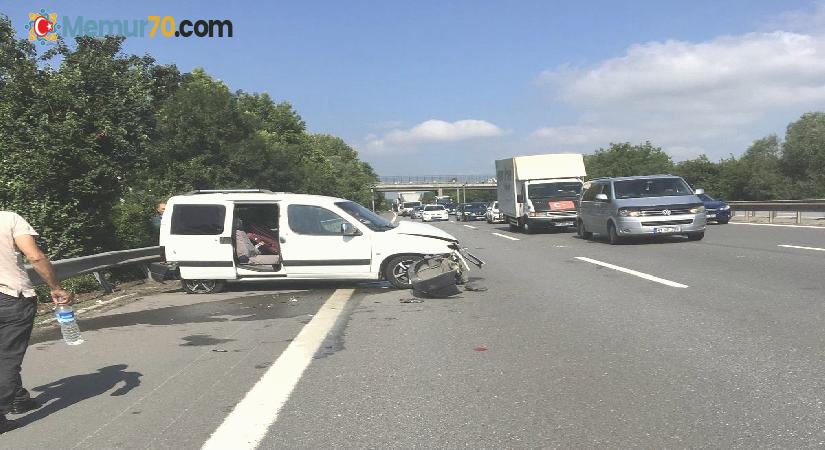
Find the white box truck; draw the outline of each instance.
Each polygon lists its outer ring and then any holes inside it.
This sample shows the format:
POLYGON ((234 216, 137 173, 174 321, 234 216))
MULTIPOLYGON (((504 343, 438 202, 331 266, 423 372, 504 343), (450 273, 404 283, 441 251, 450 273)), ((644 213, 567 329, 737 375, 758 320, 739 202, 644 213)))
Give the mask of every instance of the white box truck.
POLYGON ((559 227, 575 227, 577 219, 577 206, 583 183, 582 179, 586 174, 582 154, 545 154, 543 155, 519 156, 496 161, 498 206, 511 230, 521 230, 528 233, 544 228, 559 227))

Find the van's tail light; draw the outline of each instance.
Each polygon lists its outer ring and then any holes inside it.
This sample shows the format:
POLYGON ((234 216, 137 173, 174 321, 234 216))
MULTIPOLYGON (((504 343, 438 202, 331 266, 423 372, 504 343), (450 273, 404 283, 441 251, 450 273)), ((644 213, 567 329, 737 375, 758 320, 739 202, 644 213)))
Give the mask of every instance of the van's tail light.
POLYGON ((161 262, 167 262, 166 255, 165 246, 161 246, 160 249, 160 256, 161 262))

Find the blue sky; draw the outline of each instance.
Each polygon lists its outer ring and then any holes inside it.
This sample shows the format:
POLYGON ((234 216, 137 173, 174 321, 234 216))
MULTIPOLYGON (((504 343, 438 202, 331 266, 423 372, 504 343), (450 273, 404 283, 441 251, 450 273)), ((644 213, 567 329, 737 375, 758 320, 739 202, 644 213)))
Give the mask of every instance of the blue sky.
POLYGON ((124 51, 151 55, 163 63, 174 62, 184 72, 199 66, 234 89, 268 93, 276 99, 291 102, 313 131, 341 136, 383 175, 493 173, 493 159, 514 155, 561 151, 590 152, 611 142, 651 140, 679 160, 705 153, 713 159, 741 153, 751 141, 772 132, 781 134, 790 120, 825 103, 825 10, 822 3, 807 1, 588 1, 477 1, 235 2, 146 0, 118 5, 109 1, 45 1, 30 3, 2 0, 0 12, 10 15, 22 38, 28 11, 43 8, 63 16, 83 16, 88 19, 133 19, 153 15, 172 15, 176 20, 221 18, 233 20, 235 36, 230 39, 129 38, 124 51))

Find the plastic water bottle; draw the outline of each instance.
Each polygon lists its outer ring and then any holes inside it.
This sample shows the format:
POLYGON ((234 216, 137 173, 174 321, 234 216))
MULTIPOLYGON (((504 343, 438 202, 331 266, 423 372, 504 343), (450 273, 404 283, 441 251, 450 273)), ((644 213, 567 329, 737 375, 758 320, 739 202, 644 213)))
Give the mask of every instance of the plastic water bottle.
POLYGON ((57 320, 60 325, 64 342, 69 345, 81 345, 84 341, 81 336, 80 330, 75 317, 73 309, 70 305, 57 305, 55 313, 57 320))

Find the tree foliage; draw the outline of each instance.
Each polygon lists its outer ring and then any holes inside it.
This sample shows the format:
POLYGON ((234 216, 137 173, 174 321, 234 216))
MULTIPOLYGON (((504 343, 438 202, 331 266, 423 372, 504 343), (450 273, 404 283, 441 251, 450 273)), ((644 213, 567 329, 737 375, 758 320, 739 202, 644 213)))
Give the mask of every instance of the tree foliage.
POLYGON ((0 191, 0 208, 19 211, 42 233, 42 243, 52 257, 60 258, 120 248, 157 244, 150 221, 156 204, 172 195, 194 189, 239 187, 334 195, 370 203, 370 186, 378 179, 370 166, 359 160, 356 152, 338 137, 307 133, 304 121, 288 102, 276 102, 267 94, 235 92, 200 69, 182 75, 174 65, 159 65, 149 56, 140 57, 122 54, 123 37, 79 37, 71 48, 62 41, 39 59, 31 42, 15 39, 10 19, 0 16, 0 162, 5 171, 0 191), (43 63, 58 60, 55 68, 43 63))
POLYGON ((645 175, 667 173, 671 171, 673 167, 672 159, 659 147, 655 147, 649 141, 635 146, 627 142, 625 143, 611 143, 607 149, 599 149, 593 154, 585 157, 585 163, 588 176, 592 178, 596 177, 645 175))

